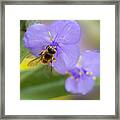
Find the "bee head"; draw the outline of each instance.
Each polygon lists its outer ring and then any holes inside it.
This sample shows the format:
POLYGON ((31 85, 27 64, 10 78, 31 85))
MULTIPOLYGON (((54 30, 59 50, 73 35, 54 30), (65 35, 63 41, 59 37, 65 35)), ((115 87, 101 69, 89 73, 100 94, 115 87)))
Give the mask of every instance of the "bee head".
POLYGON ((46 48, 50 54, 55 54, 56 52, 56 46, 52 46, 48 45, 46 48))

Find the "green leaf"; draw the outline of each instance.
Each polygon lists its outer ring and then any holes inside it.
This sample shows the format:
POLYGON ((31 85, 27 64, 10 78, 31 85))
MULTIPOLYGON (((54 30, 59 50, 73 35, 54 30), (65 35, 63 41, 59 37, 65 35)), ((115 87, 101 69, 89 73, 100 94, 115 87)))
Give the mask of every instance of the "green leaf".
POLYGON ((85 95, 79 94, 80 95, 76 94, 78 95, 74 94, 76 95, 70 95, 62 96, 54 98, 52 99, 55 100, 99 100, 100 98, 100 87, 99 86, 95 86, 92 90, 92 91, 85 95))
POLYGON ((64 86, 64 82, 67 78, 67 75, 61 75, 57 73, 53 70, 52 73, 49 67, 47 69, 47 66, 41 66, 37 68, 32 70, 26 71, 21 72, 21 82, 20 86, 21 90, 21 94, 20 98, 23 99, 49 99, 60 96, 67 95, 69 94, 65 91, 64 86))
POLYGON ((98 77, 96 78, 96 82, 95 86, 100 86, 100 77, 98 77))
POLYGON ((87 49, 91 48, 94 49, 100 49, 100 20, 80 20, 79 22, 81 26, 81 30, 82 30, 84 35, 83 36, 83 40, 84 38, 83 42, 86 46, 87 44, 87 49))
POLYGON ((96 82, 96 86, 91 92, 86 95, 73 95, 67 92, 66 91, 64 87, 64 83, 68 76, 69 75, 61 75, 57 73, 53 70, 52 69, 52 73, 50 68, 46 65, 40 65, 40 66, 30 70, 25 71, 21 71, 20 76, 21 76, 20 89, 21 90, 20 94, 20 98, 23 100, 46 100, 50 99, 57 100, 66 100, 70 99, 72 100, 79 99, 77 100, 84 99, 99 99, 100 94, 99 87, 99 78, 97 78, 96 82))

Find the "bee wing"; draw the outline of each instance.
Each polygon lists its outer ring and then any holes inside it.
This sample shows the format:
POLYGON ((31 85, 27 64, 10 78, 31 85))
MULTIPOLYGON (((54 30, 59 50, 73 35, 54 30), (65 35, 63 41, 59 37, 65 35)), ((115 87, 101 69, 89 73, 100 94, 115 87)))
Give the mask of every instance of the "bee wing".
POLYGON ((25 56, 25 58, 30 59, 32 59, 34 57, 30 54, 29 54, 25 56))
POLYGON ((40 64, 40 62, 41 58, 39 57, 32 59, 28 64, 29 67, 34 67, 40 64))
POLYGON ((30 59, 28 60, 33 59, 37 57, 34 56, 29 52, 23 56, 20 61, 21 64, 24 59, 30 59))
POLYGON ((25 58, 30 59, 32 59, 37 58, 35 56, 30 53, 26 55, 25 58))

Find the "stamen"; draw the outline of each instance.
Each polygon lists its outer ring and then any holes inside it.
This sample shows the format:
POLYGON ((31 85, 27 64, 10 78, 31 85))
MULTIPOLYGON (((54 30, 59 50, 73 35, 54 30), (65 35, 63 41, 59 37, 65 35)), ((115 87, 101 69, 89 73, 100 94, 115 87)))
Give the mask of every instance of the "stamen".
POLYGON ((53 37, 50 37, 50 41, 54 40, 53 39, 53 37))
POLYGON ((94 80, 96 80, 96 77, 94 76, 91 78, 94 80))
POLYGON ((51 40, 52 42, 53 38, 51 34, 49 30, 48 33, 48 34, 50 38, 50 42, 51 40))
POLYGON ((80 55, 78 62, 77 61, 77 66, 81 66, 81 57, 80 55))
POLYGON ((86 72, 86 75, 93 75, 93 73, 91 72, 86 72))
POLYGON ((91 75, 93 75, 93 73, 91 72, 88 73, 91 75))
POLYGON ((86 75, 89 75, 91 73, 87 72, 86 71, 86 75))
POLYGON ((51 31, 48 31, 48 35, 51 37, 52 36, 50 32, 51 31))

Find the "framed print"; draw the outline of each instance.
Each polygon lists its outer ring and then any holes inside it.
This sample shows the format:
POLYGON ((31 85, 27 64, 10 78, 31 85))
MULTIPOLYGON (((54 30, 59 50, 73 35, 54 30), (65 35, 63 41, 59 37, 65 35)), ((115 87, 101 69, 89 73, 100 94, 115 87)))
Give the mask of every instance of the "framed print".
POLYGON ((119 71, 118 67, 119 63, 118 59, 119 47, 119 2, 117 1, 69 1, 25 1, 5 2, 2 2, 2 12, 1 17, 2 21, 1 26, 1 64, 2 62, 1 71, 1 118, 6 119, 51 119, 55 118, 80 119, 119 119, 119 71))

